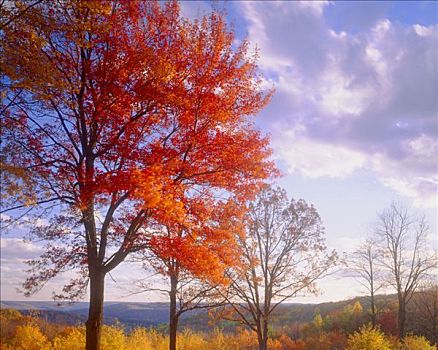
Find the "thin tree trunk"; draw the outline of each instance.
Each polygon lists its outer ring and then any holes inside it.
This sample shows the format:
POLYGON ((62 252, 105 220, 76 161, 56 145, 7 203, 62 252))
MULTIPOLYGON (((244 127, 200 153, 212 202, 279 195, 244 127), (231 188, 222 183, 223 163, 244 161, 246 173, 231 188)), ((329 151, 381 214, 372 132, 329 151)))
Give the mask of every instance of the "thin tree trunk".
POLYGON ((263 350, 267 350, 268 334, 268 322, 266 318, 264 318, 262 322, 263 322, 262 340, 263 344, 263 350))
POLYGON ((435 299, 434 304, 434 310, 433 319, 432 324, 433 322, 432 331, 434 335, 434 341, 435 345, 438 345, 438 324, 437 319, 438 321, 437 308, 437 302, 435 299))
POLYGON ((257 337, 259 350, 267 350, 264 348, 263 335, 262 326, 260 320, 261 319, 257 320, 257 328, 256 326, 257 333, 257 337))
POLYGON ((371 319, 372 327, 375 328, 376 326, 376 310, 374 294, 373 288, 372 286, 371 295, 371 319))
POLYGON ((262 334, 258 334, 258 340, 259 350, 266 350, 265 346, 264 348, 264 343, 262 334))
POLYGON ((398 320, 398 324, 399 338, 402 339, 405 337, 405 330, 406 310, 406 306, 404 300, 400 299, 399 300, 398 320))
POLYGON ((169 318, 169 350, 176 350, 177 335, 178 319, 176 303, 177 303, 177 286, 178 280, 172 275, 170 279, 171 281, 170 299, 169 318))
POLYGON ((86 350, 100 350, 100 344, 101 332, 103 317, 104 288, 104 280, 105 274, 100 271, 90 271, 90 297, 89 314, 88 319, 86 322, 86 350))

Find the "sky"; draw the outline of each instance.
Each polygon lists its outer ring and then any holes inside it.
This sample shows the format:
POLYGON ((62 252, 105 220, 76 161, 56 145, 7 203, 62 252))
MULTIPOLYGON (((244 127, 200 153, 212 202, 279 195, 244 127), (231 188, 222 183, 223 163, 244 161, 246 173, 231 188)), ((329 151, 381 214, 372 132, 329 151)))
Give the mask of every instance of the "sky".
MULTIPOLYGON (((234 28, 237 45, 246 38, 259 52, 259 69, 263 76, 263 88, 276 89, 271 102, 257 117, 257 125, 265 133, 270 135, 274 158, 283 175, 279 182, 291 198, 302 198, 316 207, 324 223, 328 247, 341 253, 353 251, 368 234, 377 214, 395 200, 411 207, 412 211, 425 214, 431 227, 430 246, 438 247, 437 225, 438 143, 438 2, 371 2, 333 2, 263 1, 195 2, 182 2, 182 15, 192 19, 209 12, 213 7, 225 10, 228 22, 234 28)), ((40 245, 22 240, 27 228, 20 226, 1 237, 1 299, 6 300, 26 300, 16 289, 24 279, 25 260, 36 257, 41 250, 40 245)), ((107 280, 106 300, 121 301, 149 301, 166 300, 155 294, 132 294, 131 276, 143 274, 135 265, 127 263, 118 267, 107 280)), ((294 302, 318 302, 339 300, 363 293, 358 281, 340 273, 320 281, 320 295, 295 298, 294 302)), ((69 279, 67 275, 58 277, 29 300, 50 300, 52 292, 69 279)))

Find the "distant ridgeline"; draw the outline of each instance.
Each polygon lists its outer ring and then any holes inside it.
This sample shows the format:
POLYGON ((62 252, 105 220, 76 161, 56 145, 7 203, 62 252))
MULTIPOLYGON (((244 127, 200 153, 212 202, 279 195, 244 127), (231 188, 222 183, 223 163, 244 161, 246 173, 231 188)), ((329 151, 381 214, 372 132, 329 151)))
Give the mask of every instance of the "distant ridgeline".
MULTIPOLYGON (((106 302, 104 310, 105 323, 111 325, 121 322, 128 329, 138 326, 147 327, 155 327, 168 323, 169 308, 167 303, 114 302, 106 302)), ((60 305, 54 302, 34 301, 1 301, 1 309, 15 309, 26 315, 36 314, 41 318, 49 322, 68 325, 76 325, 85 322, 88 311, 88 303, 82 302, 60 305)), ((369 301, 367 297, 359 297, 353 299, 315 304, 286 303, 281 305, 274 311, 273 326, 281 327, 283 324, 296 322, 301 323, 312 321, 317 313, 324 317, 334 312, 340 312, 358 301, 364 310, 369 309, 369 301)), ((233 322, 217 320, 212 323, 207 311, 196 310, 182 315, 181 326, 187 328, 198 331, 207 331, 216 326, 221 328, 225 331, 234 331, 237 325, 233 322)), ((394 295, 377 296, 380 303, 389 305, 396 300, 394 295)))

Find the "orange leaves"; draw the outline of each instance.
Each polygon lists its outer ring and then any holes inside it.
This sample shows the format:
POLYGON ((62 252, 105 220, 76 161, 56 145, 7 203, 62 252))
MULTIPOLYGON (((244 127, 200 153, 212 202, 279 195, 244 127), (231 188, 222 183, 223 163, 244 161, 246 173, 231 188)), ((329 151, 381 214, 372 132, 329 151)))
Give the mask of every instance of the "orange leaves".
MULTIPOLYGON (((233 234, 239 229, 239 225, 232 226, 232 222, 237 223, 239 219, 239 211, 231 209, 238 207, 230 205, 230 201, 224 203, 207 205, 200 200, 192 200, 187 206, 190 210, 180 218, 180 222, 173 221, 161 229, 161 234, 157 232, 151 239, 150 245, 156 259, 163 261, 166 265, 171 261, 177 263, 184 271, 192 274, 198 278, 215 283, 225 283, 224 272, 228 266, 236 263, 236 246, 233 234)), ((176 273, 167 271, 166 273, 176 273)))
POLYGON ((48 198, 68 208, 84 227, 80 243, 89 256, 101 259, 92 266, 111 262, 111 269, 130 252, 147 248, 152 235, 152 248, 160 257, 178 259, 182 265, 199 276, 217 278, 228 264, 234 263, 234 236, 244 231, 241 223, 242 211, 238 204, 251 198, 268 178, 276 175, 268 139, 255 128, 252 118, 268 101, 270 93, 262 90, 256 64, 256 55, 249 53, 246 41, 236 49, 233 32, 227 29, 226 21, 217 11, 196 22, 180 17, 178 2, 138 1, 68 1, 58 2, 42 1, 5 29, 3 46, 5 74, 10 83, 6 96, 8 101, 19 95, 10 105, 5 116, 21 126, 6 129, 6 139, 15 153, 6 160, 28 171, 34 181, 36 197, 42 202, 48 198), (173 233, 171 237, 165 236, 160 228, 169 228, 173 233))

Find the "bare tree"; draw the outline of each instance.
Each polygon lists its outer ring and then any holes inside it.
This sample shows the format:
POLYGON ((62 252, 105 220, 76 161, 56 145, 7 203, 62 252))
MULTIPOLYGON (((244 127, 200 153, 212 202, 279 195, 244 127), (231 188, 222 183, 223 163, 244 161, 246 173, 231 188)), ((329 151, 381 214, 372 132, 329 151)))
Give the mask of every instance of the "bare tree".
POLYGON ((432 342, 438 345, 438 284, 437 275, 435 275, 433 279, 427 281, 422 284, 412 298, 412 302, 408 309, 408 322, 410 326, 409 329, 413 331, 416 334, 422 334, 432 342))
POLYGON ((348 269, 354 273, 360 283, 365 289, 370 298, 370 315, 372 326, 376 327, 376 318, 378 312, 375 297, 376 293, 385 285, 382 279, 381 271, 379 265, 378 266, 379 251, 376 247, 376 243, 369 239, 368 239, 355 251, 354 251, 349 260, 348 269))
POLYGON ((337 256, 335 252, 327 253, 323 237, 324 230, 321 224, 321 219, 315 208, 302 200, 293 200, 289 201, 285 191, 281 189, 266 188, 250 206, 246 224, 246 236, 238 238, 241 251, 241 258, 240 267, 229 270, 230 286, 225 296, 229 304, 228 309, 223 312, 224 318, 240 322, 257 333, 259 350, 267 350, 268 327, 272 312, 283 302, 305 292, 317 293, 315 281, 328 274, 329 270, 337 261, 337 256))
POLYGON ((388 274, 388 284, 394 287, 396 291, 398 299, 398 322, 399 338, 405 337, 406 311, 407 305, 413 296, 419 284, 429 271, 437 265, 437 260, 433 253, 429 253, 427 248, 429 227, 424 216, 413 215, 407 208, 400 204, 393 202, 390 206, 379 214, 377 222, 375 226, 375 233, 381 249, 381 262, 388 274))

